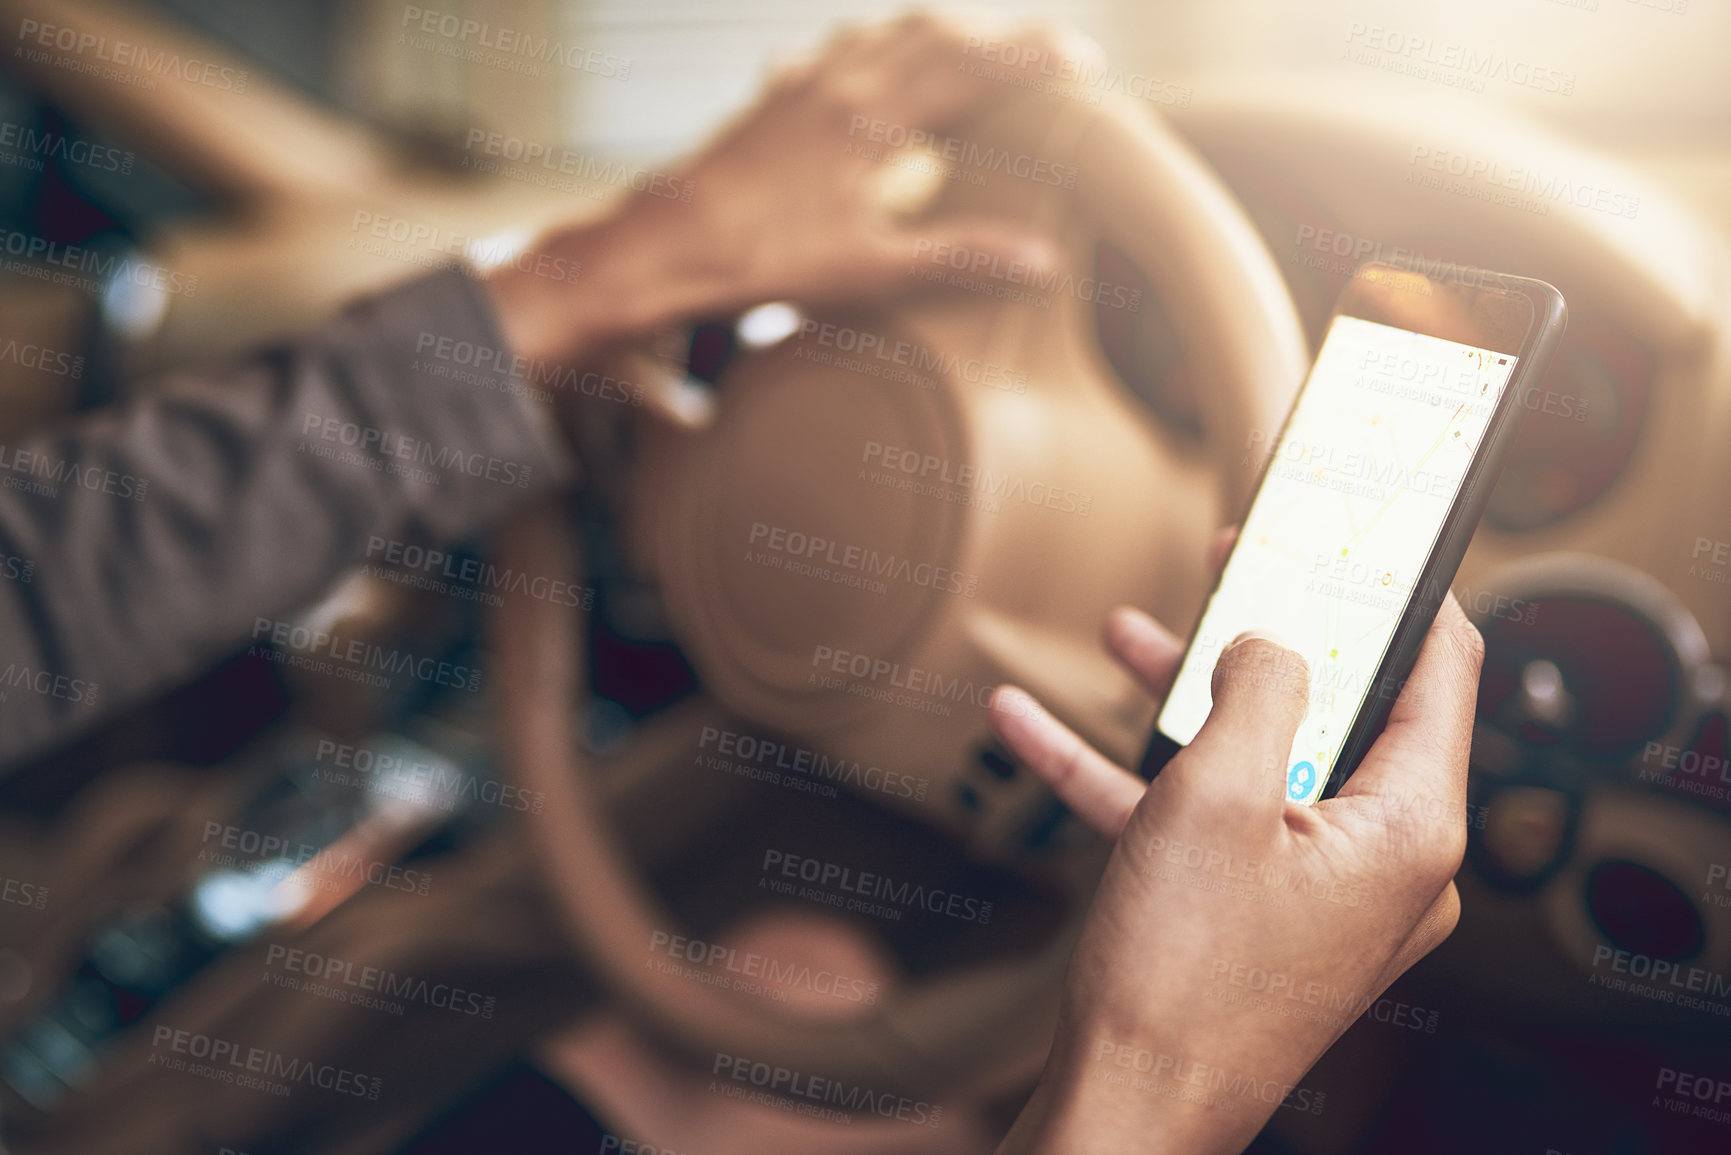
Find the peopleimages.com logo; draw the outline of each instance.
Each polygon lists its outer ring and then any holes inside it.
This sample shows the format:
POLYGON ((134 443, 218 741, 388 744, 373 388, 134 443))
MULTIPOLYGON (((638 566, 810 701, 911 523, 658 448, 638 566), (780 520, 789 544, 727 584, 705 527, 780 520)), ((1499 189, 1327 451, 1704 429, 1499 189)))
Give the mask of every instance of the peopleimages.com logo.
POLYGON ((95 293, 103 292, 111 284, 124 283, 161 293, 191 298, 197 294, 198 278, 196 274, 186 274, 130 256, 86 246, 67 244, 16 230, 0 229, 0 254, 51 268, 32 269, 30 265, 9 262, 6 270, 58 283, 71 284, 95 293), (54 274, 54 268, 66 272, 54 274))
POLYGON ((482 1019, 493 1019, 497 999, 450 983, 403 975, 389 970, 273 943, 266 951, 267 980, 282 987, 357 1006, 403 1016, 407 1004, 416 1004, 482 1019))
POLYGON ((990 922, 994 903, 938 887, 931 887, 770 847, 764 853, 759 886, 774 894, 805 899, 854 912, 900 921, 904 910, 921 910, 983 925, 990 922))
POLYGON ((675 966, 657 966, 661 973, 672 973, 706 984, 759 993, 785 1003, 788 989, 795 989, 830 998, 866 1005, 878 1003, 879 983, 796 960, 785 959, 716 942, 708 942, 656 929, 650 934, 649 955, 663 954, 675 966), (678 963, 690 963, 691 967, 677 967, 678 963))
POLYGON ((1320 1116, 1326 1101, 1325 1093, 1190 1058, 1103 1039, 1096 1041, 1094 1060, 1101 1068, 1095 1074, 1107 1082, 1228 1111, 1245 1099, 1320 1116))
POLYGON ((336 890, 342 880, 359 880, 384 889, 422 895, 428 894, 432 877, 427 871, 346 852, 339 847, 311 842, 294 843, 281 836, 211 820, 206 823, 197 860, 221 867, 241 868, 275 860, 293 869, 308 868, 318 876, 305 878, 305 885, 314 889, 336 890))
POLYGON ((922 801, 926 798, 929 781, 860 761, 746 733, 704 725, 700 734, 698 764, 748 777, 774 779, 784 776, 810 779, 824 784, 837 783, 856 789, 922 801))
POLYGON ((337 1094, 377 1101, 383 1080, 330 1064, 322 1064, 253 1046, 244 1046, 230 1040, 160 1024, 154 1028, 149 1065, 182 1071, 227 1084, 252 1088, 286 1098, 296 1084, 310 1085, 337 1094))
POLYGON ((249 81, 248 71, 193 57, 183 57, 179 52, 107 37, 86 30, 21 18, 16 39, 24 45, 13 52, 33 63, 50 65, 153 91, 158 79, 175 79, 221 91, 245 92, 249 81))
POLYGON ((530 483, 532 466, 453 446, 440 444, 330 416, 308 412, 303 415, 300 432, 304 442, 323 442, 356 450, 353 462, 377 469, 400 462, 432 467, 434 483, 440 474, 463 474, 525 489, 530 483))
POLYGON ((55 161, 125 175, 130 174, 136 159, 133 152, 94 143, 19 122, 3 121, 0 125, 0 163, 21 167, 33 171, 43 171, 46 161, 55 161))
POLYGON ((388 688, 394 676, 401 674, 444 688, 478 692, 481 686, 480 669, 388 647, 362 638, 347 637, 285 621, 256 618, 248 654, 286 666, 327 674, 379 688, 388 688))
POLYGON ((872 547, 845 542, 795 529, 755 521, 749 530, 747 543, 768 567, 847 585, 860 586, 878 594, 888 591, 884 579, 903 582, 919 588, 971 598, 978 592, 979 576, 934 563, 915 560, 892 553, 885 554, 872 547))
POLYGON ((713 1065, 711 1090, 791 1111, 846 1123, 853 1122, 854 1112, 935 1128, 941 1123, 944 1109, 941 1105, 750 1059, 744 1056, 716 1053, 713 1065), (764 1098, 752 1097, 746 1088, 757 1088, 764 1098), (730 1088, 729 1082, 743 1085, 730 1088))
POLYGON ((399 26, 399 43, 453 58, 532 76, 541 76, 540 65, 551 64, 621 82, 628 80, 633 64, 631 59, 535 33, 437 10, 405 5, 399 26))

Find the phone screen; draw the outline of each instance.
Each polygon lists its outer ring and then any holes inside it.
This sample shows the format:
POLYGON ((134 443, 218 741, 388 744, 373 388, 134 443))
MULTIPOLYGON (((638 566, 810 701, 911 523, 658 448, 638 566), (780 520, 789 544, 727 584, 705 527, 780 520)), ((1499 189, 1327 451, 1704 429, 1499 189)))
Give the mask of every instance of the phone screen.
POLYGON ((1425 335, 1352 315, 1336 315, 1284 429, 1276 438, 1251 436, 1250 452, 1267 457, 1261 485, 1159 716, 1158 729, 1179 744, 1192 742, 1211 709, 1211 677, 1221 650, 1246 629, 1268 632, 1307 659, 1311 678, 1309 706, 1288 758, 1287 797, 1308 805, 1318 800, 1418 584, 1516 364, 1516 355, 1425 335))

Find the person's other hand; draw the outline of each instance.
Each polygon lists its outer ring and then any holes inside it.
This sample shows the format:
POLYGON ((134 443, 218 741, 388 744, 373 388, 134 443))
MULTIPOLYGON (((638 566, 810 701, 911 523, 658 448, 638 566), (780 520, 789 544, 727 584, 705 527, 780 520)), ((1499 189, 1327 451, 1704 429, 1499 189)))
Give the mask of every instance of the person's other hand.
MULTIPOLYGON (((1307 666, 1298 655, 1258 636, 1245 636, 1223 651, 1213 678, 1213 709, 1203 729, 1150 784, 1106 760, 1016 688, 999 688, 993 702, 992 723, 1006 744, 1091 826, 1117 840, 1069 968, 1059 1029, 1037 1092, 1003 1146, 1002 1152, 1240 1151, 1279 1105, 1313 1110, 1316 1092, 1297 1087, 1305 1071, 1393 980, 1448 936, 1458 920, 1459 900, 1452 879, 1464 852, 1467 764, 1482 646, 1477 632, 1451 597, 1442 607, 1383 733, 1338 795, 1309 808, 1285 800, 1286 760, 1309 698, 1307 666)), ((1183 650, 1178 638, 1138 611, 1119 610, 1107 621, 1106 644, 1157 699, 1168 690, 1183 650)))
MULTIPOLYGON (((550 282, 506 264, 488 278, 507 336, 518 354, 566 362, 605 344, 681 320, 725 313, 773 299, 817 303, 885 296, 905 286, 918 239, 948 244, 1033 269, 1047 267, 1058 257, 1053 245, 1025 224, 999 219, 953 218, 909 224, 892 215, 877 192, 876 175, 899 151, 873 142, 871 136, 922 130, 939 134, 964 120, 989 99, 1018 92, 964 67, 969 36, 982 33, 937 17, 915 14, 889 24, 847 30, 815 57, 782 70, 755 106, 693 159, 667 188, 691 194, 689 201, 648 191, 633 195, 605 220, 568 228, 536 243, 537 251, 580 263, 582 274, 571 284, 550 282)), ((1027 28, 1013 33, 1019 47, 1088 60, 1099 51, 1083 38, 1051 29, 1027 28)))

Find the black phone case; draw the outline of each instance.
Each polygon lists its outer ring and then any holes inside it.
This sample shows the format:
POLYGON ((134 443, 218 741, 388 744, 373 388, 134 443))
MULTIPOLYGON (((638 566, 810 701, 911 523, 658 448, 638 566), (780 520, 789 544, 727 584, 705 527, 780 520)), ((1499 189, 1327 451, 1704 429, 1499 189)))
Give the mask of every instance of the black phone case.
MULTIPOLYGON (((1566 328, 1567 308, 1559 292, 1550 284, 1530 278, 1499 276, 1500 285, 1523 286, 1536 311, 1528 346, 1519 351, 1516 368, 1487 430, 1484 443, 1463 480, 1461 492, 1451 508, 1423 570, 1418 588, 1402 615, 1361 707, 1345 739, 1320 798, 1332 797, 1351 774, 1385 724, 1394 703, 1411 672, 1429 630, 1446 596, 1478 525, 1524 410, 1518 401, 1526 389, 1542 376, 1566 328)), ((1151 780, 1183 746, 1155 728, 1139 769, 1143 778, 1151 780)))

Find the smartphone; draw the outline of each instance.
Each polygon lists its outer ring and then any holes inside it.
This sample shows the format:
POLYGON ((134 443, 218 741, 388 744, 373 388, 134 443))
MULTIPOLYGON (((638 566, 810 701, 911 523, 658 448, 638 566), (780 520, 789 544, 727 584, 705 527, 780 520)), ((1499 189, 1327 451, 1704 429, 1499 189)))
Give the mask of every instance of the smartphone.
POLYGON ((1279 434, 1251 433, 1247 450, 1262 462, 1263 474, 1236 543, 1216 580, 1162 708, 1142 768, 1149 779, 1199 731, 1211 708, 1211 676, 1222 649, 1245 630, 1271 633, 1306 658, 1311 675, 1310 702, 1287 761, 1287 799, 1309 805, 1336 792, 1380 731, 1456 573, 1524 408, 1518 400, 1536 384, 1565 327, 1565 304, 1558 290, 1542 281, 1464 269, 1445 279, 1372 262, 1357 269, 1341 293, 1314 364, 1279 434))

